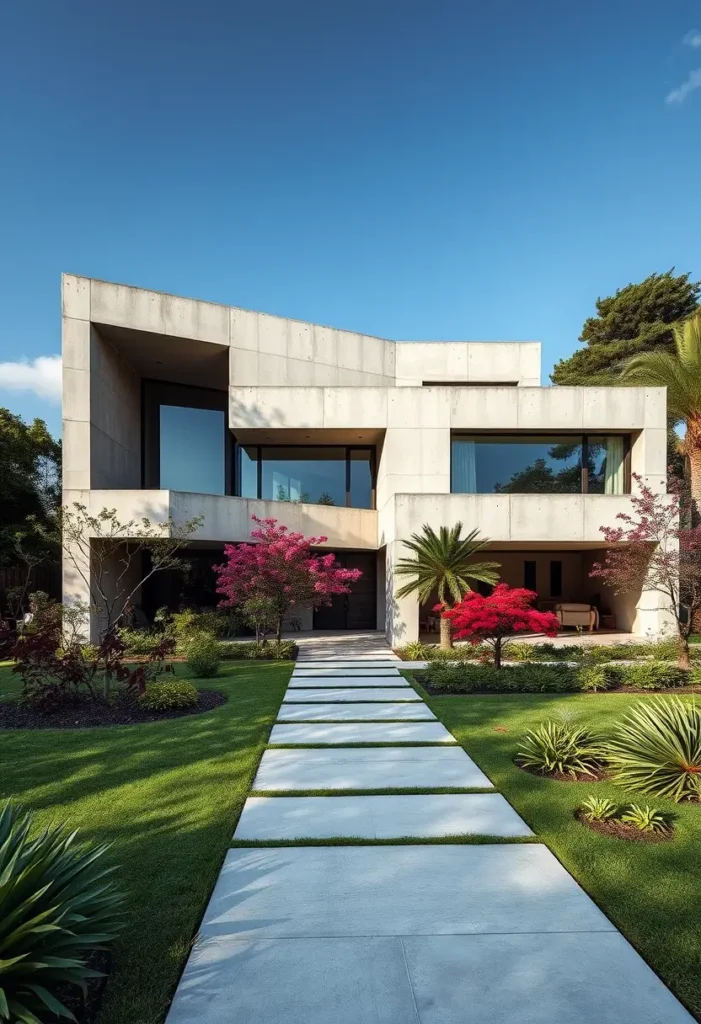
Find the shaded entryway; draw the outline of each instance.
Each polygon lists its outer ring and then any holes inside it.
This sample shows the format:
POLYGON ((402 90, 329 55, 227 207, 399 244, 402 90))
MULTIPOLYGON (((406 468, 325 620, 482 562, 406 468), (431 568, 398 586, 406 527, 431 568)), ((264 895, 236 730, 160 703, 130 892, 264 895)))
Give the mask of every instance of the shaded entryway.
POLYGON ((337 563, 344 568, 360 570, 362 574, 358 581, 352 585, 350 594, 334 596, 330 606, 322 606, 314 610, 313 625, 316 630, 362 630, 375 628, 377 621, 377 606, 376 589, 377 561, 375 552, 342 552, 335 552, 337 563))

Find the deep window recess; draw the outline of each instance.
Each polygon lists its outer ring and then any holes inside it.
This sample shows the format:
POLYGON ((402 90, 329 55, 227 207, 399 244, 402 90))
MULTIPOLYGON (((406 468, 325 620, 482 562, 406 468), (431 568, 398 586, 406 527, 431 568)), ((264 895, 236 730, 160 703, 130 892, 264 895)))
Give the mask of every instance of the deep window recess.
POLYGON ((373 449, 361 447, 330 446, 254 445, 239 444, 236 450, 236 494, 242 497, 261 498, 267 500, 310 503, 361 508, 374 508, 374 478, 373 449))
POLYGON ((226 392, 153 381, 143 381, 143 487, 223 495, 231 492, 228 453, 232 440, 226 424, 226 392))
POLYGON ((451 459, 451 490, 455 493, 596 493, 614 495, 629 493, 629 438, 624 435, 548 435, 505 434, 501 435, 456 435, 452 438, 451 459))
POLYGON ((524 560, 524 587, 529 590, 537 592, 536 560, 524 560))
POLYGON ((561 560, 551 560, 550 565, 550 596, 554 598, 562 596, 563 574, 563 564, 561 560))

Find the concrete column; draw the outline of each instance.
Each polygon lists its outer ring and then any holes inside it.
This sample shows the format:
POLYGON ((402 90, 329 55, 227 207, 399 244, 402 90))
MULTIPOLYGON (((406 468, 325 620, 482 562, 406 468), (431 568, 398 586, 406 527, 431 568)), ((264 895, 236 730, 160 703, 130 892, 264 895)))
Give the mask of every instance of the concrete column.
POLYGON ((403 577, 396 577, 392 570, 393 564, 406 553, 402 541, 395 541, 387 545, 386 574, 386 623, 385 630, 388 641, 393 648, 419 638, 419 605, 417 595, 412 595, 400 599, 395 594, 407 580, 403 577))

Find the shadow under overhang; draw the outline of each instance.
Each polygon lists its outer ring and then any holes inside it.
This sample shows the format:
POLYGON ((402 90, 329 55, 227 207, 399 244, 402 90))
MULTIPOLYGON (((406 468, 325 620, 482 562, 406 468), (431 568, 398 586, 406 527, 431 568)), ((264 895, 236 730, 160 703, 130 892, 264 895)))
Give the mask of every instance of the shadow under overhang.
POLYGON ((114 348, 141 377, 227 391, 229 379, 229 346, 202 341, 142 331, 111 325, 95 323, 94 327, 99 335, 114 348))

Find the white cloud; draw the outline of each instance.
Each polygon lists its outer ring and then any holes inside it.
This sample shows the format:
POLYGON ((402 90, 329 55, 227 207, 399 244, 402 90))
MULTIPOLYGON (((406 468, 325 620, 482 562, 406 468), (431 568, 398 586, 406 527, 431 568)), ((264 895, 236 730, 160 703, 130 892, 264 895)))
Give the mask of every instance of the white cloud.
POLYGON ((672 90, 666 97, 667 104, 682 104, 689 94, 697 89, 701 88, 701 68, 691 71, 686 81, 680 85, 677 89, 672 90))
POLYGON ((701 31, 696 29, 692 29, 684 36, 683 41, 686 44, 694 48, 698 48, 701 47, 701 31))
POLYGON ((38 357, 32 361, 26 360, 15 362, 0 362, 0 390, 31 391, 40 397, 52 402, 60 402, 62 385, 62 365, 60 355, 38 357))

